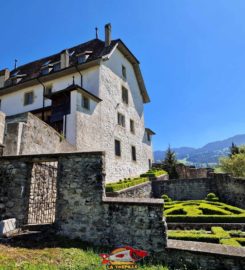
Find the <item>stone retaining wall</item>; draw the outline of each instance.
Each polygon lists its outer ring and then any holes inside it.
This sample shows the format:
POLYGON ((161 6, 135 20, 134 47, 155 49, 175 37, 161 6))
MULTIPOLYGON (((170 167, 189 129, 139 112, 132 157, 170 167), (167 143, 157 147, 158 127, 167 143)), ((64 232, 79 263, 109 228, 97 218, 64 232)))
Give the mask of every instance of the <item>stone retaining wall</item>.
POLYGON ((245 209, 245 179, 233 178, 226 174, 213 174, 213 176, 215 183, 215 187, 216 187, 215 191, 220 199, 220 200, 229 204, 237 206, 245 209))
POLYGON ((8 156, 0 158, 0 218, 16 218, 19 226, 27 223, 31 175, 33 163, 48 162, 58 162, 57 190, 55 222, 58 234, 73 238, 79 238, 86 242, 100 246, 109 246, 113 248, 123 245, 129 245, 137 248, 144 249, 160 258, 164 253, 166 242, 166 225, 163 216, 163 200, 147 199, 106 198, 104 187, 104 162, 105 158, 103 152, 92 152, 88 153, 48 154, 43 155, 19 156, 8 156))
POLYGON ((240 207, 245 209, 245 179, 240 179, 231 177, 227 174, 210 174, 210 178, 184 179, 178 179, 166 181, 152 181, 152 190, 154 198, 160 198, 163 194, 167 194, 171 198, 174 200, 201 200, 205 198, 208 193, 215 193, 219 197, 221 201, 235 206, 240 207))
POLYGON ((166 261, 170 270, 187 270, 185 269, 192 270, 241 270, 245 269, 245 255, 244 248, 240 248, 222 245, 196 242, 190 241, 168 240, 168 246, 166 250, 166 261))
POLYGON ((55 130, 50 126, 34 115, 30 113, 24 113, 19 115, 6 118, 6 134, 4 140, 5 147, 4 150, 4 155, 22 155, 35 154, 54 153, 71 152, 76 151, 76 147, 70 144, 55 130))
POLYGON ((148 182, 143 183, 138 185, 127 188, 124 189, 119 191, 113 192, 107 192, 106 195, 107 197, 111 197, 130 198, 151 198, 152 196, 152 191, 151 182, 148 181, 148 182))
POLYGON ((157 198, 160 198, 163 194, 167 194, 168 196, 174 200, 197 200, 204 199, 208 193, 213 192, 214 188, 214 182, 212 178, 199 178, 195 179, 177 179, 166 181, 153 181, 152 184, 152 188, 153 196, 157 198))

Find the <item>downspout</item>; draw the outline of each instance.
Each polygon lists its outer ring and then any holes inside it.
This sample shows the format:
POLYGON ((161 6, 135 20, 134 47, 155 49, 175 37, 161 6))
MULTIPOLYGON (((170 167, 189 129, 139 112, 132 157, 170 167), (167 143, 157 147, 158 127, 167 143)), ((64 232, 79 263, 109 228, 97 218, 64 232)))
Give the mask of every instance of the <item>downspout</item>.
POLYGON ((80 75, 81 79, 81 87, 83 87, 83 76, 79 69, 78 69, 77 65, 74 65, 77 71, 80 75))
POLYGON ((42 121, 44 121, 44 113, 45 101, 44 97, 46 90, 46 88, 42 81, 38 78, 40 77, 37 77, 37 81, 43 86, 43 102, 42 117, 42 121))

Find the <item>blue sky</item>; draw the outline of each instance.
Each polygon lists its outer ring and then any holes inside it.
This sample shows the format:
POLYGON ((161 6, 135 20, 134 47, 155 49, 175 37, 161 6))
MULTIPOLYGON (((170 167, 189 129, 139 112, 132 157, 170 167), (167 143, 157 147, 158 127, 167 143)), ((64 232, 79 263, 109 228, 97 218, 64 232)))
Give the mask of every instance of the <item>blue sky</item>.
POLYGON ((1 37, 0 46, 0 69, 7 67, 12 68, 16 57, 19 65, 58 52, 63 49, 93 39, 95 35, 94 27, 98 25, 100 38, 104 39, 104 23, 112 22, 112 32, 113 38, 121 38, 141 62, 141 68, 149 94, 151 98, 151 103, 145 106, 145 114, 146 126, 154 130, 157 134, 154 139, 154 148, 162 150, 166 148, 170 143, 172 147, 186 146, 199 147, 211 141, 223 139, 238 134, 245 134, 245 1, 215 0, 128 0, 121 1, 111 0, 92 0, 88 1, 76 0, 42 0, 29 1, 10 0, 1 2, 0 12, 1 37))

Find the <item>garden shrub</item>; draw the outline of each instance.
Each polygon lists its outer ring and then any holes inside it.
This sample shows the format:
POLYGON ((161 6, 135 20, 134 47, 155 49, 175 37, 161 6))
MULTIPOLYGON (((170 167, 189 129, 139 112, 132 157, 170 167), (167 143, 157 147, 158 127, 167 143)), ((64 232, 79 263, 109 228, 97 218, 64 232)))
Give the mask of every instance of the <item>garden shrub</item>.
POLYGON ((113 192, 117 191, 130 187, 143 183, 149 181, 149 180, 150 179, 141 177, 142 178, 135 178, 130 180, 126 179, 122 181, 121 179, 119 182, 114 183, 110 183, 106 185, 106 192, 113 192))
POLYGON ((219 201, 219 198, 213 193, 209 193, 206 198, 207 201, 219 201))
POLYGON ((170 197, 169 198, 167 194, 163 194, 161 197, 164 201, 165 202, 172 202, 172 199, 170 197))
POLYGON ((242 246, 245 246, 245 238, 233 238, 238 242, 240 242, 238 243, 242 246))
POLYGON ((241 247, 240 243, 237 241, 235 240, 237 239, 231 238, 229 239, 220 239, 220 244, 227 245, 235 247, 241 247))
POLYGON ((140 175, 140 177, 144 177, 155 178, 155 177, 168 174, 165 170, 159 169, 153 169, 149 170, 149 171, 145 173, 140 175))
POLYGON ((211 232, 216 235, 220 237, 221 238, 231 238, 230 234, 223 229, 222 227, 214 226, 212 227, 211 228, 211 232))
POLYGON ((167 215, 167 222, 175 222, 194 223, 245 223, 245 214, 241 215, 222 215, 224 216, 218 215, 199 215, 195 216, 177 215, 167 215))

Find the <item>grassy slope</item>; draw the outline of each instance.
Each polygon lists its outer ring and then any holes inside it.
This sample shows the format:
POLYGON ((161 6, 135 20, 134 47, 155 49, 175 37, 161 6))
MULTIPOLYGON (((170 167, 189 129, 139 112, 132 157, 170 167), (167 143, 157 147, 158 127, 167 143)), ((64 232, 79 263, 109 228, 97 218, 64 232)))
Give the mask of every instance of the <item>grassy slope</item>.
MULTIPOLYGON (((67 270, 100 270, 104 269, 105 270, 105 266, 101 266, 101 260, 99 256, 99 251, 94 251, 93 249, 89 249, 76 247, 47 247, 43 246, 30 248, 18 247, 4 245, 0 244, 0 270, 10 270, 14 269, 23 270, 35 270, 37 269, 46 270, 62 269, 67 270)), ((140 267, 137 269, 162 270, 167 270, 167 268, 162 266, 145 265, 140 267)))

